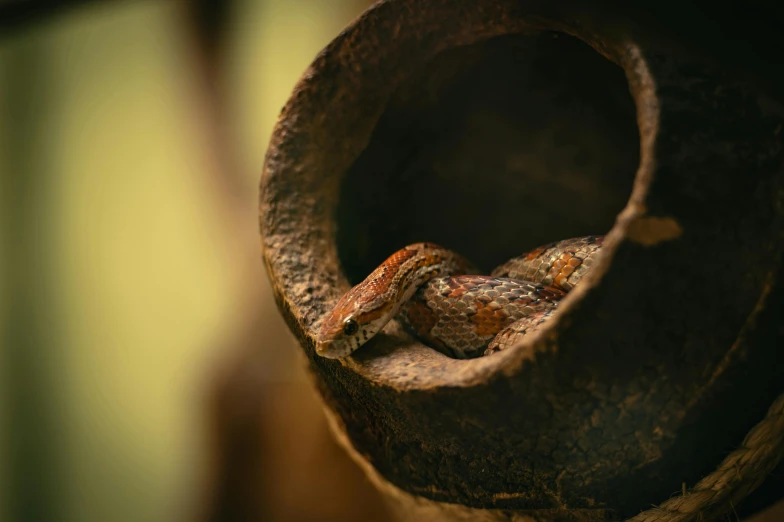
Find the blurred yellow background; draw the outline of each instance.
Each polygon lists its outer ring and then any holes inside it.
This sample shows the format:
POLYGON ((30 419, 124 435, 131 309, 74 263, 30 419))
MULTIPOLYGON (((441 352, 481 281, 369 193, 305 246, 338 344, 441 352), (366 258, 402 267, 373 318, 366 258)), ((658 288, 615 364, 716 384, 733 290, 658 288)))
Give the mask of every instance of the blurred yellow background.
MULTIPOLYGON (((217 83, 225 104, 216 112, 188 19, 187 2, 135 1, 86 3, 0 35, 0 163, 2 170, 2 364, 2 456, 1 519, 77 521, 158 521, 193 518, 215 480, 208 403, 231 364, 242 366, 245 348, 261 352, 256 378, 285 385, 275 393, 299 396, 312 409, 297 414, 321 415, 312 400, 293 341, 272 301, 258 246, 257 185, 273 124, 295 83, 319 50, 369 4, 358 0, 271 0, 234 2, 226 26, 222 67, 217 83), (254 347, 231 340, 250 323, 259 330, 254 347)), ((304 440, 294 452, 321 451, 304 440)), ((306 456, 302 466, 312 466, 315 460, 306 456)))

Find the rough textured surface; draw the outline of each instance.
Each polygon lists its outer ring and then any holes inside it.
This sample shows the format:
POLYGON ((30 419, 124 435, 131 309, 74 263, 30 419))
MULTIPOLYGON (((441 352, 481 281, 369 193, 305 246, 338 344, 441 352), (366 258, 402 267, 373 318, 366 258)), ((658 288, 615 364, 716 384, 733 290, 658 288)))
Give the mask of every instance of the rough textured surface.
POLYGON ((655 37, 644 26, 602 16, 560 12, 554 7, 508 0, 458 2, 398 0, 379 3, 342 34, 313 62, 284 109, 269 148, 261 189, 261 226, 264 257, 282 313, 302 344, 321 393, 355 452, 387 482, 413 498, 523 513, 572 510, 586 521, 633 515, 710 473, 746 434, 782 390, 781 269, 784 186, 781 169, 782 115, 780 105, 724 67, 655 37), (608 231, 605 258, 564 301, 557 316, 519 346, 486 358, 458 362, 417 343, 394 325, 347 361, 326 360, 315 356, 313 335, 319 320, 339 296, 399 246, 421 240, 437 241, 488 267, 544 241, 608 231))

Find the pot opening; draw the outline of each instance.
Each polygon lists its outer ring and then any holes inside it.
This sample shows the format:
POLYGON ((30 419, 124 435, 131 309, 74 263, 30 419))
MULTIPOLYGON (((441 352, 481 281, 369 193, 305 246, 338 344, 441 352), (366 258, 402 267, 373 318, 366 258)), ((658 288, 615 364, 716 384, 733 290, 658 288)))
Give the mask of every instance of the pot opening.
POLYGON ((502 36, 444 52, 409 77, 393 94, 366 148, 345 175, 340 192, 337 243, 342 266, 351 284, 358 283, 392 252, 412 242, 431 241, 459 251, 488 273, 493 267, 542 243, 576 236, 606 233, 628 201, 639 160, 639 137, 635 107, 623 70, 580 40, 559 32, 502 36))

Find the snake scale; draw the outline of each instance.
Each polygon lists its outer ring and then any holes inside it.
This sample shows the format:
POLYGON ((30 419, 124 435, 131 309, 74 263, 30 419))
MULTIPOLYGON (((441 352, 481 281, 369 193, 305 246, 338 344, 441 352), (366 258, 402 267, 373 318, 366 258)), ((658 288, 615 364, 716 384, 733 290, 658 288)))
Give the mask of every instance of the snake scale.
POLYGON ((471 358, 496 352, 514 344, 522 337, 536 330, 554 311, 563 297, 575 286, 590 269, 600 250, 605 236, 586 236, 546 244, 510 260, 497 268, 489 275, 479 275, 467 260, 455 252, 431 243, 418 243, 405 247, 391 255, 363 281, 347 292, 324 318, 317 335, 316 352, 323 357, 338 358, 351 354, 378 333, 396 315, 408 331, 430 346, 451 357, 458 358, 471 358))

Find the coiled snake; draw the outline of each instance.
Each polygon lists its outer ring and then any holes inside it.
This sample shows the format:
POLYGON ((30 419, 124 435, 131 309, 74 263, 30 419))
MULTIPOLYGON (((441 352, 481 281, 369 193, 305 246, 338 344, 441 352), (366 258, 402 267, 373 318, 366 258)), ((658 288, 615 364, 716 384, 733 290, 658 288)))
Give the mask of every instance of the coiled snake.
POLYGON ((431 243, 420 243, 408 246, 394 253, 365 279, 342 297, 323 321, 317 336, 317 353, 323 357, 336 358, 347 356, 373 337, 396 315, 410 332, 425 343, 454 358, 470 358, 499 351, 513 344, 523 336, 532 332, 552 314, 560 301, 590 269, 603 243, 604 236, 587 236, 547 244, 511 260, 495 269, 490 276, 479 275, 467 260, 452 251, 431 243))

